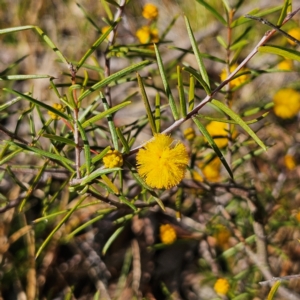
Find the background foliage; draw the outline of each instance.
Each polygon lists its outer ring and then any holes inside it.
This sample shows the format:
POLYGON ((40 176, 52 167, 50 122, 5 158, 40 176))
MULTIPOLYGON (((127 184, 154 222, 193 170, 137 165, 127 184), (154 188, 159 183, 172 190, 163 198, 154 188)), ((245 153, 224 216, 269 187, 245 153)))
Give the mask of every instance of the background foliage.
POLYGON ((299 221, 299 133, 298 116, 300 108, 299 79, 299 44, 285 34, 290 32, 296 39, 300 40, 299 7, 289 1, 273 1, 262 6, 261 1, 153 1, 158 10, 158 16, 144 18, 144 1, 28 1, 0 1, 0 83, 2 91, 0 101, 1 120, 0 175, 0 299, 266 299, 299 299, 299 221), (189 155, 189 163, 184 179, 175 187, 163 191, 147 186, 137 171, 135 157, 138 150, 158 132, 165 133, 184 143, 189 155), (105 167, 102 160, 111 148, 121 153, 124 164, 105 167), (265 19, 278 27, 274 29, 262 20, 248 18, 246 14, 265 19), (273 277, 282 277, 277 282, 273 277))

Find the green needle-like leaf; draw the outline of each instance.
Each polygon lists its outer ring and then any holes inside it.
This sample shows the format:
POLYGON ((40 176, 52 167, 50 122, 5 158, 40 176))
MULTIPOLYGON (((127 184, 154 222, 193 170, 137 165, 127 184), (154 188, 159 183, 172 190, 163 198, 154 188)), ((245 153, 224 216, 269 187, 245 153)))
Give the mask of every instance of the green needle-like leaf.
POLYGON ((224 166, 231 177, 232 178, 233 178, 233 174, 225 158, 222 153, 209 133, 203 124, 195 117, 192 117, 193 120, 200 131, 204 136, 219 158, 224 166))
POLYGON ((157 47, 155 43, 154 46, 154 47, 157 59, 157 62, 162 80, 164 87, 169 103, 173 116, 175 120, 178 120, 179 116, 175 102, 175 101, 171 92, 170 86, 169 86, 163 64, 162 59, 159 52, 157 47))
POLYGON ((139 63, 134 64, 122 70, 115 73, 95 84, 90 88, 87 90, 82 94, 80 96, 77 100, 81 101, 93 92, 101 88, 106 86, 110 83, 119 79, 148 65, 152 63, 148 60, 146 60, 139 63))
POLYGON ((156 128, 150 105, 145 89, 142 79, 138 73, 137 76, 139 86, 142 96, 142 97, 146 111, 148 117, 149 123, 150 126, 153 134, 153 136, 156 132, 156 128))
POLYGON ((206 84, 207 88, 207 90, 205 89, 208 94, 210 94, 210 85, 208 75, 206 71, 205 66, 202 59, 198 46, 193 33, 189 22, 187 17, 185 17, 185 20, 188 33, 192 47, 198 66, 200 73, 203 79, 206 84))
POLYGON ((258 51, 261 53, 267 53, 276 54, 285 57, 285 58, 295 60, 300 61, 300 52, 295 50, 282 47, 278 46, 269 45, 267 46, 262 46, 258 48, 258 51))
POLYGON ((222 103, 214 99, 210 102, 217 107, 230 117, 232 119, 248 133, 262 149, 267 150, 267 148, 264 144, 253 131, 246 123, 245 121, 244 121, 236 114, 226 106, 222 103))

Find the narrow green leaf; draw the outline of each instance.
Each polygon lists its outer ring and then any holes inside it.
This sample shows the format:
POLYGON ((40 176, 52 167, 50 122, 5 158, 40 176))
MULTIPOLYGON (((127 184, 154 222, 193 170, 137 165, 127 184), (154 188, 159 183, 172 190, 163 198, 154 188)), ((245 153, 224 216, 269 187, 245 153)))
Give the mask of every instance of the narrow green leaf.
POLYGON ((29 96, 30 95, 23 94, 15 90, 12 90, 7 88, 3 88, 4 91, 14 94, 21 97, 26 100, 30 101, 32 103, 42 107, 54 113, 67 120, 69 120, 69 118, 67 115, 60 111, 53 108, 53 107, 46 104, 45 103, 35 99, 29 96))
POLYGON ((23 144, 15 142, 10 141, 6 141, 6 143, 17 146, 21 148, 30 152, 36 153, 36 154, 50 158, 50 159, 58 161, 63 162, 69 165, 74 165, 74 162, 62 156, 51 153, 40 149, 23 144))
POLYGON ((155 43, 154 46, 155 52, 156 54, 157 62, 162 80, 164 87, 169 103, 173 116, 175 120, 178 120, 179 117, 175 101, 171 92, 170 86, 169 86, 166 75, 162 60, 162 59, 159 52, 157 47, 155 43))
MULTIPOLYGON (((269 15, 282 9, 282 5, 277 6, 273 7, 263 10, 255 9, 247 13, 248 14, 253 15, 257 17, 262 17, 266 15, 269 15)), ((231 28, 233 28, 248 22, 251 20, 247 18, 246 19, 244 15, 239 18, 235 20, 231 23, 231 28)))
POLYGON ((177 73, 178 85, 179 95, 180 105, 181 113, 181 117, 186 117, 187 113, 186 103, 184 91, 183 81, 182 77, 181 68, 180 66, 177 66, 177 73))
POLYGON ((189 21, 187 17, 185 17, 185 20, 188 33, 189 37, 192 47, 194 54, 195 55, 199 70, 202 77, 207 86, 209 91, 208 94, 210 94, 210 87, 209 78, 199 50, 198 47, 198 46, 191 28, 189 21))
POLYGON ((18 149, 16 150, 2 158, 0 161, 0 165, 2 165, 8 161, 9 161, 19 153, 23 151, 23 149, 18 149))
POLYGON ((37 30, 36 31, 52 50, 55 51, 58 56, 63 62, 68 63, 64 56, 62 54, 51 40, 42 30, 42 29, 37 26, 29 25, 25 26, 21 26, 9 28, 2 29, 0 30, 0 34, 4 34, 21 31, 31 29, 37 30))
POLYGON ((44 133, 46 134, 42 134, 43 137, 48 138, 55 141, 60 142, 60 143, 68 145, 73 146, 75 147, 76 145, 73 140, 71 140, 67 138, 59 136, 52 134, 48 134, 44 133))
POLYGON ((235 50, 240 49, 238 48, 243 48, 245 46, 249 43, 248 40, 242 40, 238 42, 233 45, 230 46, 230 50, 234 51, 235 50))
POLYGON ((146 60, 139 63, 134 64, 122 70, 115 73, 95 84, 87 90, 82 94, 80 96, 77 101, 81 101, 93 92, 107 85, 112 82, 117 80, 125 76, 142 68, 152 63, 148 60, 146 60))
POLYGON ((33 75, 6 75, 0 76, 0 81, 11 80, 21 80, 34 79, 38 79, 51 78, 51 76, 42 74, 39 75, 35 74, 37 75, 31 74, 33 75))
POLYGON ((156 132, 158 132, 158 134, 161 130, 161 106, 160 95, 157 91, 155 101, 155 122, 156 132))
POLYGON ((262 149, 267 150, 267 148, 264 144, 257 136, 249 126, 236 114, 226 106, 222 103, 214 99, 210 102, 217 107, 230 117, 232 119, 248 133, 262 149))
POLYGON ((199 74, 198 74, 196 70, 190 67, 186 66, 182 69, 186 71, 193 75, 196 79, 202 86, 208 95, 210 95, 211 92, 209 87, 199 74))
POLYGON ((86 60, 96 49, 107 37, 113 29, 112 25, 108 30, 103 33, 87 51, 80 60, 77 66, 77 70, 78 69, 83 65, 86 60))
POLYGON ((85 17, 95 29, 99 32, 101 32, 101 30, 91 17, 90 17, 81 4, 77 3, 76 4, 83 13, 85 17))
POLYGON ((300 52, 293 49, 290 49, 279 46, 267 45, 269 46, 262 46, 258 48, 258 51, 261 53, 269 53, 279 55, 289 59, 300 61, 300 52))
POLYGON ((227 49, 228 45, 227 44, 222 36, 218 35, 216 38, 220 45, 225 49, 227 49))
POLYGON ((120 128, 117 127, 116 130, 118 136, 123 146, 125 151, 123 152, 128 153, 129 153, 130 149, 130 148, 127 141, 124 136, 120 128))
POLYGON ((78 200, 78 202, 72 208, 62 219, 55 227, 42 244, 38 250, 36 254, 36 258, 38 258, 38 257, 43 250, 47 245, 53 236, 59 229, 67 220, 73 213, 77 208, 87 197, 87 195, 78 200))
POLYGON ((7 109, 7 108, 16 103, 22 99, 22 97, 17 97, 7 102, 2 105, 0 105, 0 112, 3 110, 7 109))
POLYGON ((148 118, 150 127, 151 127, 152 132, 153 136, 156 132, 156 128, 150 105, 145 89, 142 79, 138 73, 137 72, 137 77, 138 83, 141 93, 144 104, 148 118))
POLYGON ((93 117, 85 121, 82 125, 83 128, 85 128, 89 126, 93 126, 95 122, 96 122, 102 119, 107 116, 112 114, 117 111, 130 104, 131 104, 131 101, 126 101, 111 108, 101 113, 100 113, 93 117))
MULTIPOLYGON (((110 128, 111 138, 113 143, 114 149, 118 151, 119 149, 118 136, 117 134, 115 125, 113 120, 112 115, 107 115, 107 119, 109 130, 110 128)), ((105 97, 104 97, 101 92, 101 97, 103 105, 105 111, 109 110, 110 107, 109 106, 105 97)))
POLYGON ((101 175, 110 173, 115 172, 121 170, 120 168, 112 168, 108 169, 100 168, 96 170, 83 178, 82 179, 80 186, 84 186, 96 179, 96 178, 101 177, 101 175))
POLYGON ((233 178, 233 174, 225 158, 222 153, 209 133, 203 124, 195 117, 192 118, 192 119, 200 131, 204 136, 219 158, 229 174, 231 178, 233 178))
POLYGON ((282 8, 280 16, 277 22, 277 26, 279 26, 280 27, 287 14, 287 12, 289 8, 292 4, 291 5, 291 0, 285 0, 283 5, 282 8))
POLYGON ((226 26, 227 24, 226 20, 214 9, 216 8, 214 8, 205 1, 201 0, 196 0, 197 2, 203 6, 213 14, 222 24, 226 26))
POLYGON ((278 289, 281 284, 281 282, 279 279, 272 287, 268 295, 267 300, 273 300, 278 289))
POLYGON ((109 20, 113 20, 113 14, 108 4, 106 3, 109 2, 105 0, 101 0, 102 6, 103 6, 105 11, 107 15, 109 20))
POLYGON ((195 103, 195 82, 194 77, 191 73, 190 75, 189 86, 189 93, 188 102, 189 108, 189 112, 193 110, 195 103))
POLYGON ((235 170, 244 162, 251 159, 252 158, 257 156, 261 154, 264 150, 260 148, 254 151, 252 151, 240 158, 232 162, 233 169, 235 170))
POLYGON ((84 129, 79 121, 77 121, 77 125, 83 142, 83 145, 85 157, 86 173, 86 175, 89 175, 91 171, 91 153, 88 138, 84 129))
MULTIPOLYGON (((94 165, 104 157, 111 148, 110 146, 107 147, 101 151, 102 152, 93 157, 91 161, 92 165, 94 165)), ((80 168, 81 171, 85 169, 86 168, 86 164, 84 162, 80 168)))
POLYGON ((102 255, 105 255, 111 245, 124 229, 125 227, 126 226, 122 226, 118 228, 110 237, 105 244, 102 251, 102 255))

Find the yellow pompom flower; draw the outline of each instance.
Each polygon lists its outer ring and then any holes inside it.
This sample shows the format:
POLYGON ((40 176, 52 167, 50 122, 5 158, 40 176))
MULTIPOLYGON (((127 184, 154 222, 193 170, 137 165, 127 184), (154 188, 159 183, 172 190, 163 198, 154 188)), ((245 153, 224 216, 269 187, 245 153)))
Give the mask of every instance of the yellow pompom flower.
POLYGON ((285 155, 284 159, 284 163, 286 167, 288 170, 292 170, 295 169, 296 165, 296 162, 293 156, 289 154, 285 155))
MULTIPOLYGON (((231 88, 234 88, 239 86, 248 80, 249 76, 245 74, 244 74, 230 81, 229 84, 231 88)), ((223 81, 229 76, 227 68, 224 68, 221 73, 220 75, 221 81, 223 81)), ((234 65, 230 66, 230 73, 231 73, 239 66, 236 64, 232 64, 234 65)), ((246 70, 244 69, 240 69, 242 70, 235 75, 236 76, 240 73, 246 70)))
POLYGON ((227 249, 229 247, 228 243, 231 236, 231 233, 224 225, 218 224, 215 229, 214 236, 216 240, 217 245, 223 249, 227 249))
MULTIPOLYGON (((227 146, 228 142, 228 124, 226 123, 214 121, 211 121, 206 127, 206 128, 210 135, 214 140, 216 144, 219 148, 223 148, 223 147, 227 146)), ((233 138, 236 137, 237 133, 236 131, 233 131, 232 136, 233 138)))
MULTIPOLYGON (((288 34, 300 41, 300 27, 296 27, 298 28, 293 28, 288 31, 288 34)), ((295 42, 289 39, 288 38, 288 42, 292 45, 295 46, 296 44, 295 42)))
POLYGON ((157 43, 159 40, 158 31, 157 29, 153 29, 147 26, 144 26, 137 30, 136 35, 139 40, 141 44, 153 43, 157 43))
POLYGON ((289 59, 285 59, 287 60, 284 60, 279 63, 278 62, 277 68, 280 70, 285 70, 289 71, 293 69, 293 61, 289 59))
POLYGON ((228 292, 230 288, 230 285, 227 279, 223 278, 221 278, 217 280, 214 285, 214 289, 216 293, 222 295, 226 295, 228 292))
POLYGON ((161 242, 165 244, 171 244, 175 242, 177 238, 177 235, 175 229, 169 224, 164 224, 166 225, 161 225, 159 229, 160 237, 161 242))
POLYGON ((108 168, 122 167, 123 163, 123 157, 121 153, 116 150, 109 150, 105 156, 103 158, 103 162, 105 167, 108 168))
POLYGON ((295 217, 298 222, 300 222, 300 210, 296 215, 295 217))
POLYGON ((183 133, 185 138, 190 141, 194 139, 196 135, 195 132, 195 131, 192 127, 188 127, 190 128, 185 129, 183 133))
POLYGON ((274 107, 274 111, 275 115, 283 119, 288 119, 296 116, 298 113, 300 109, 300 93, 295 90, 291 88, 280 89, 273 97, 274 107))
POLYGON ((142 14, 144 18, 152 20, 157 18, 158 16, 158 9, 154 4, 148 3, 147 2, 143 8, 142 14))
MULTIPOLYGON (((62 104, 58 103, 55 103, 51 106, 55 109, 61 112, 64 112, 65 108, 62 104)), ((48 111, 48 115, 52 118, 51 119, 55 120, 59 120, 61 117, 53 112, 52 111, 48 111)))
POLYGON ((220 180, 221 162, 219 158, 217 157, 207 164, 202 168, 200 164, 199 166, 202 170, 203 175, 204 175, 207 180, 213 182, 217 182, 220 180))
POLYGON ((139 174, 151 188, 168 189, 174 187, 183 179, 189 159, 187 151, 184 145, 180 142, 174 143, 174 139, 169 136, 162 134, 155 134, 154 139, 147 143, 144 147, 140 149, 137 155, 137 169, 139 174))

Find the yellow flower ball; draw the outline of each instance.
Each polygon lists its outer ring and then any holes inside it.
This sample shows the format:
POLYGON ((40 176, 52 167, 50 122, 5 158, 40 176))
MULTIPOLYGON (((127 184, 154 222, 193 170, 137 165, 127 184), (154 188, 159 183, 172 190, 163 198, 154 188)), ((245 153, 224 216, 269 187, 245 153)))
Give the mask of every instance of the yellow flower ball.
POLYGON ((227 249, 228 247, 228 243, 231 236, 231 232, 223 225, 221 225, 221 224, 217 226, 215 232, 214 231, 214 236, 216 240, 218 246, 224 249, 227 249))
POLYGON ((183 133, 185 138, 190 141, 194 139, 196 135, 195 132, 196 131, 192 128, 190 127, 186 129, 185 129, 183 133))
POLYGON ((230 288, 230 285, 227 279, 223 278, 221 278, 217 280, 214 285, 214 289, 216 293, 222 295, 226 295, 228 292, 230 288))
POLYGON ((288 170, 292 170, 295 169, 296 165, 297 165, 295 160, 293 156, 288 154, 286 155, 285 155, 284 159, 284 163, 286 167, 288 170))
POLYGON ((157 18, 158 16, 158 9, 154 4, 148 3, 143 7, 143 9, 142 14, 144 18, 152 20, 157 18))
MULTIPOLYGON (((249 77, 248 75, 244 74, 234 79, 229 82, 230 88, 234 88, 239 86, 247 81, 249 77)), ((220 75, 221 81, 223 81, 229 76, 227 68, 224 68, 221 73, 220 75)), ((232 64, 234 65, 230 66, 230 73, 232 73, 238 66, 238 64, 232 64)), ((240 73, 245 71, 247 70, 243 68, 240 72, 237 73, 236 76, 240 73)))
MULTIPOLYGON (((64 112, 65 108, 62 104, 58 103, 55 103, 51 106, 55 109, 61 112, 64 112)), ((61 117, 53 112, 52 111, 48 111, 48 115, 52 118, 51 119, 55 120, 59 120, 61 117)))
POLYGON ((273 97, 274 107, 274 111, 275 115, 283 119, 287 119, 295 117, 298 113, 300 109, 300 93, 295 90, 291 88, 280 89, 273 97))
POLYGON ((154 139, 147 143, 144 147, 139 150, 136 158, 137 160, 137 169, 139 174, 151 188, 168 189, 178 185, 185 175, 186 169, 189 159, 187 151, 184 145, 180 142, 174 142, 174 139, 169 136, 162 134, 155 134, 154 139))
POLYGON ((122 167, 123 163, 123 157, 121 153, 116 150, 109 150, 105 156, 103 158, 103 162, 105 167, 108 168, 122 167))
MULTIPOLYGON (((288 31, 287 33, 293 37, 300 41, 300 27, 296 27, 298 28, 293 28, 288 31)), ((289 43, 294 46, 297 44, 293 41, 289 39, 288 38, 288 43, 289 43)))
POLYGON ((147 26, 144 26, 137 30, 136 35, 139 40, 141 44, 153 43, 157 43, 159 40, 158 34, 158 30, 157 29, 153 29, 147 26))
MULTIPOLYGON (((227 146, 228 142, 228 124, 223 122, 211 121, 206 127, 206 128, 210 135, 214 140, 216 144, 219 148, 223 148, 227 146)), ((237 134, 237 132, 233 130, 232 133, 232 137, 235 138, 237 134)))
POLYGON ((166 225, 161 225, 159 229, 160 233, 160 240, 165 244, 171 244, 175 242, 177 238, 177 235, 175 229, 169 224, 164 224, 166 225))
POLYGON ((300 222, 300 210, 296 215, 295 217, 298 222, 300 222))
POLYGON ((280 70, 286 70, 288 71, 293 70, 293 61, 289 59, 285 59, 287 60, 284 60, 279 63, 278 62, 277 68, 280 70))
POLYGON ((217 157, 207 164, 203 166, 203 163, 198 166, 202 169, 202 172, 203 174, 207 180, 213 182, 217 182, 220 180, 221 162, 219 158, 217 157))

